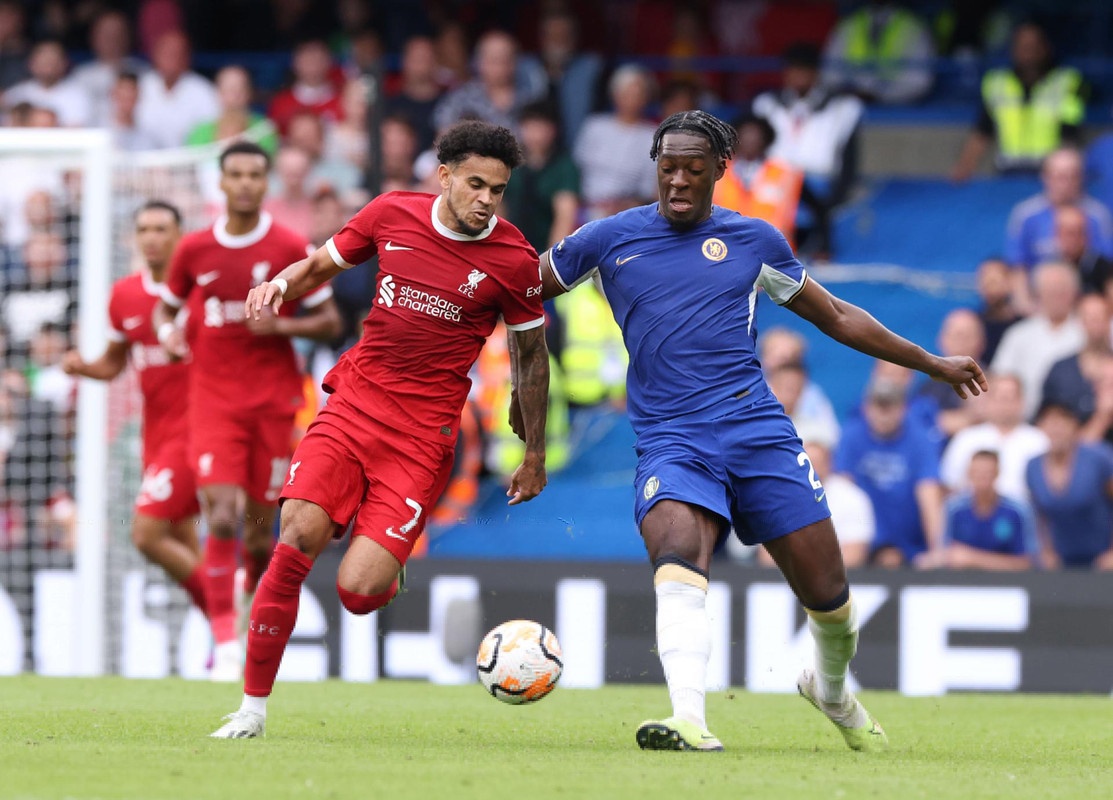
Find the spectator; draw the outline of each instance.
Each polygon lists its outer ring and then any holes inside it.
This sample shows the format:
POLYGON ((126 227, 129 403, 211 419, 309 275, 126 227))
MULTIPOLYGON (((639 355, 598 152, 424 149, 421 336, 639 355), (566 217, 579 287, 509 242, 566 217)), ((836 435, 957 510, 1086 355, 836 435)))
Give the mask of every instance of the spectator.
POLYGON ((984 365, 992 362, 1002 337, 1007 329, 1022 318, 1013 303, 1010 270, 1006 262, 998 258, 989 258, 980 263, 976 271, 977 290, 982 303, 978 313, 985 331, 985 349, 982 357, 984 365))
POLYGON ((887 0, 872 0, 868 4, 841 20, 827 40, 824 50, 826 65, 823 75, 824 82, 839 89, 852 92, 868 103, 895 104, 910 104, 922 99, 932 88, 935 50, 930 29, 916 15, 898 3, 887 0))
MULTIPOLYGON (((59 197, 64 191, 62 170, 54 166, 50 166, 36 159, 20 158, 7 158, 4 162, 0 187, 0 241, 9 248, 17 250, 23 246, 32 229, 27 213, 28 204, 37 193, 44 192, 51 197, 59 197)), ((29 104, 21 115, 23 123, 28 127, 38 114, 29 104)))
POLYGON ((215 118, 201 122, 192 128, 186 137, 186 144, 196 146, 222 142, 235 138, 242 138, 257 143, 272 155, 277 152, 278 142, 274 124, 266 117, 252 110, 253 85, 250 73, 244 67, 237 65, 224 66, 216 75, 215 85, 219 110, 215 118))
POLYGON ((417 132, 419 152, 432 148, 435 131, 432 122, 433 111, 443 94, 444 88, 437 76, 439 68, 434 41, 424 36, 415 36, 406 41, 401 58, 400 85, 385 98, 383 105, 384 116, 403 115, 417 132))
POLYGON ((848 421, 836 451, 835 466, 837 471, 847 474, 871 499, 877 523, 877 529, 871 551, 871 562, 888 567, 910 564, 921 553, 938 547, 941 534, 943 497, 939 476, 939 448, 928 430, 908 415, 904 388, 889 379, 873 379, 867 388, 862 418, 848 421))
POLYGON ((311 162, 309 155, 299 148, 291 146, 281 147, 275 160, 275 179, 272 183, 272 192, 265 202, 264 207, 276 221, 308 238, 313 225, 313 193, 317 187, 310 188, 309 177, 311 162))
POLYGON ((199 124, 218 115, 220 111, 215 88, 209 81, 190 69, 191 57, 190 41, 182 31, 169 31, 158 38, 152 51, 153 70, 141 76, 137 120, 140 128, 161 148, 179 147, 183 145, 189 132, 199 124))
POLYGON ((7 275, 0 288, 0 324, 9 334, 7 359, 9 364, 18 363, 26 356, 31 340, 45 324, 52 323, 69 329, 76 317, 76 284, 68 268, 66 246, 56 233, 32 232, 23 247, 23 270, 7 275))
POLYGON ((1094 395, 1093 414, 1085 423, 1081 435, 1082 441, 1095 442, 1103 441, 1107 444, 1113 445, 1113 355, 1100 358, 1092 383, 1094 395))
POLYGON ((700 87, 695 81, 683 79, 674 79, 666 83, 663 87, 660 94, 660 107, 658 117, 663 120, 675 113, 695 109, 700 109, 704 104, 702 100, 700 87))
POLYGON ((603 68, 603 61, 598 54, 582 52, 579 47, 579 25, 575 14, 565 7, 558 5, 547 8, 542 14, 539 23, 539 39, 537 56, 526 56, 525 61, 536 63, 544 73, 547 83, 546 97, 551 105, 559 111, 561 139, 566 146, 574 142, 583 124, 594 109, 603 68))
POLYGON ((89 43, 94 59, 75 68, 71 78, 83 88, 91 103, 91 124, 100 127, 112 127, 116 121, 117 107, 113 98, 118 77, 122 72, 139 76, 148 68, 143 61, 130 55, 131 51, 131 37, 130 24, 126 15, 119 11, 108 9, 95 18, 90 29, 89 43))
POLYGON ((66 374, 61 366, 62 359, 69 347, 69 328, 57 323, 46 322, 30 342, 28 364, 25 372, 31 396, 36 400, 47 403, 58 413, 67 413, 72 411, 75 403, 77 382, 74 377, 66 374))
POLYGON ((67 76, 68 60, 62 44, 54 39, 38 42, 32 49, 28 59, 29 79, 13 86, 4 93, 4 103, 10 107, 25 101, 34 107, 48 109, 55 113, 60 124, 66 127, 82 127, 90 124, 92 118, 90 100, 83 86, 67 76))
POLYGON ((1035 310, 1033 314, 1010 327, 1005 333, 991 364, 991 369, 994 373, 1019 375, 1024 388, 1024 417, 1029 420, 1038 408, 1044 380, 1054 363, 1080 350, 1085 342, 1084 333, 1075 313, 1080 284, 1077 272, 1068 265, 1057 262, 1048 262, 1038 266, 1034 272, 1035 310))
MULTIPOLYGON (((759 360, 768 378, 782 366, 793 364, 801 365, 806 372, 806 341, 802 335, 787 328, 775 326, 764 331, 758 337, 758 348, 759 360)), ((807 422, 810 427, 828 432, 831 441, 835 443, 839 439, 840 426, 832 404, 821 386, 809 378, 805 382, 795 406, 796 412, 800 419, 807 422)))
POLYGON ((356 77, 346 81, 341 94, 342 119, 325 128, 324 156, 327 160, 338 159, 353 164, 361 173, 367 169, 370 147, 370 133, 368 127, 369 101, 369 85, 364 77, 356 77))
POLYGON ((323 184, 331 186, 343 197, 363 184, 363 174, 351 163, 340 158, 327 157, 324 152, 325 135, 323 122, 320 116, 311 111, 300 111, 290 118, 285 143, 289 146, 300 148, 309 156, 311 162, 309 184, 314 190, 323 184))
POLYGON ((139 77, 133 72, 121 72, 115 79, 111 92, 112 111, 108 126, 111 131, 116 148, 125 152, 131 152, 155 149, 156 143, 146 132, 137 126, 136 113, 139 97, 139 77))
POLYGON ((729 163, 725 174, 715 185, 713 202, 717 205, 734 210, 745 216, 764 219, 782 232, 790 244, 794 244, 796 219, 804 176, 802 172, 783 160, 769 157, 768 153, 777 136, 771 124, 765 118, 749 115, 741 118, 734 123, 738 136, 736 155, 729 163))
POLYGON ((949 499, 946 505, 942 546, 938 550, 923 554, 916 561, 916 567, 1005 571, 1018 571, 1032 569, 1039 555, 1032 516, 1027 506, 999 493, 998 455, 995 451, 987 449, 975 452, 970 459, 966 475, 968 490, 949 499))
POLYGON ((554 351, 558 358, 568 406, 572 414, 573 440, 578 442, 595 417, 591 411, 625 409, 625 385, 628 357, 619 327, 615 321, 610 305, 599 284, 593 282, 590 289, 562 294, 553 300, 563 330, 559 344, 554 351))
POLYGON ((863 110, 862 102, 854 96, 832 92, 819 82, 819 51, 813 44, 796 44, 785 50, 782 77, 783 88, 778 92, 764 92, 755 99, 752 107, 755 114, 768 120, 777 134, 770 153, 805 173, 801 212, 797 218, 798 238, 801 252, 823 259, 828 257, 832 249, 830 215, 833 209, 845 200, 856 179, 857 169, 857 136, 863 110))
POLYGON ((330 124, 342 119, 343 111, 340 95, 332 74, 334 66, 332 56, 325 42, 319 39, 308 39, 295 46, 292 63, 293 81, 290 87, 277 94, 268 108, 268 115, 277 127, 282 136, 286 136, 292 119, 297 115, 307 112, 330 124))
POLYGON ((470 78, 470 65, 471 61, 468 35, 463 25, 457 21, 450 21, 440 27, 434 40, 438 70, 438 81, 444 89, 453 90, 465 84, 470 78))
POLYGON ((442 130, 466 118, 476 118, 517 131, 517 117, 524 106, 545 96, 547 84, 543 73, 537 65, 519 61, 517 42, 508 33, 495 30, 482 36, 476 46, 476 77, 448 94, 439 101, 433 113, 433 121, 437 130, 442 130))
MULTIPOLYGON (((946 356, 967 355, 982 363, 985 349, 985 331, 979 315, 968 308, 958 308, 948 312, 941 325, 937 340, 940 355, 946 356)), ((916 396, 932 403, 935 425, 944 440, 948 440, 958 432, 976 422, 976 405, 962 401, 950 386, 929 380, 922 383, 916 391, 916 396)))
POLYGON ((822 411, 817 414, 815 405, 809 406, 801 401, 809 381, 808 373, 802 361, 788 361, 767 372, 769 386, 774 395, 782 405, 798 431, 808 431, 812 437, 827 442, 834 443, 838 438, 840 430, 833 416, 822 411))
POLYGON ((1029 462, 1026 475, 1041 541, 1042 559, 1045 568, 1092 568, 1113 571, 1113 454, 1105 444, 1084 444, 1080 438, 1081 422, 1070 407, 1047 402, 1041 408, 1036 422, 1049 438, 1049 449, 1045 454, 1029 462))
POLYGON ((976 123, 967 138, 951 174, 954 180, 965 181, 971 177, 993 142, 997 143, 996 168, 1001 172, 1036 172, 1045 157, 1063 144, 1077 142, 1085 112, 1087 91, 1081 74, 1073 68, 1054 64, 1052 48, 1042 27, 1028 21, 1015 28, 1011 44, 1011 62, 1009 66, 989 70, 981 81, 981 105, 976 123))
POLYGON ((514 179, 508 185, 502 201, 503 212, 518 228, 540 254, 576 230, 580 187, 578 171, 570 156, 560 145, 560 129, 557 115, 552 106, 544 101, 526 106, 519 117, 520 137, 526 161, 515 170, 514 179))
MULTIPOLYGON (((1110 330, 1111 316, 1105 299, 1096 295, 1086 295, 1078 303, 1077 316, 1084 335, 1084 343, 1078 351, 1054 363, 1048 372, 1042 387, 1041 402, 1052 402, 1071 407, 1077 417, 1085 423, 1084 431, 1089 431, 1089 423, 1096 410, 1096 388, 1102 365, 1113 353, 1110 330)), ((1101 439, 1105 432, 1104 420, 1094 419, 1094 425, 1101 428, 1082 438, 1093 441, 1101 439)))
POLYGON ((417 134, 407 118, 399 116, 387 116, 380 125, 380 152, 382 159, 381 177, 382 181, 381 191, 420 191, 415 174, 415 162, 418 155, 418 141, 417 134))
POLYGON ((652 145, 655 126, 646 120, 646 111, 651 99, 651 75, 642 68, 631 64, 618 68, 610 78, 609 89, 614 108, 613 113, 592 114, 585 122, 575 142, 572 155, 581 175, 581 190, 588 218, 598 218, 653 201, 656 196, 657 188, 655 163, 645 157, 652 145))
POLYGON ((1055 210, 1054 231, 1058 257, 1078 270, 1083 294, 1091 293, 1106 296, 1109 279, 1113 278, 1113 260, 1093 249, 1089 227, 1089 220, 1085 212, 1077 206, 1065 206, 1055 210))
POLYGON ((1083 167, 1081 154, 1075 148, 1066 147, 1055 150, 1047 156, 1040 173, 1043 191, 1017 205, 1010 214, 1005 243, 1005 255, 1011 267, 1016 270, 1014 292, 1020 301, 1028 301, 1029 276, 1036 264, 1061 257, 1055 235, 1055 215, 1057 210, 1069 206, 1079 206, 1085 213, 1088 221, 1089 239, 1096 250, 1107 256, 1113 253, 1113 216, 1102 204, 1085 194, 1083 186, 1083 167))
POLYGON ((23 4, 17 0, 0 0, 0 93, 24 80, 28 77, 27 64, 27 56, 28 50, 25 37, 25 22, 23 4))
POLYGON ((940 470, 942 480, 948 490, 957 493, 970 488, 967 482, 971 460, 975 453, 986 449, 998 454, 996 489, 998 493, 1011 499, 1024 502, 1028 501, 1025 474, 1028 461, 1046 451, 1048 444, 1046 436, 1037 428, 1025 422, 1023 386, 1015 375, 997 374, 992 377, 992 390, 975 400, 982 409, 986 421, 957 432, 943 452, 940 470))

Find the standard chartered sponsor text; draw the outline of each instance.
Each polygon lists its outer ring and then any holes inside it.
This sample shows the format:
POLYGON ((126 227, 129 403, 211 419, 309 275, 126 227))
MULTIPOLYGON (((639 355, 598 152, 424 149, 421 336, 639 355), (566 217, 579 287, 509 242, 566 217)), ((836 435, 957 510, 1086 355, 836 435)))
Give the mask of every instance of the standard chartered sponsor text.
POLYGON ((438 295, 406 285, 400 288, 397 304, 420 313, 457 322, 461 320, 462 306, 448 301, 440 295, 438 295))

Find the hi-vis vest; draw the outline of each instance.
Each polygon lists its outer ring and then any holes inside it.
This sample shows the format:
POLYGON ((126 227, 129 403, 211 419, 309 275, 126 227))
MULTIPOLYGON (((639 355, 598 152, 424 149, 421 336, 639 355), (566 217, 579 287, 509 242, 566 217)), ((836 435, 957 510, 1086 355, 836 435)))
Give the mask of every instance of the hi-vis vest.
MULTIPOLYGON (((476 363, 475 390, 481 425, 486 437, 484 462, 490 471, 505 479, 520 465, 525 452, 525 445, 511 429, 508 416, 511 392, 511 371, 504 324, 500 321, 481 351, 476 363)), ((567 401, 559 367, 550 355, 550 374, 546 436, 546 470, 553 473, 566 465, 569 457, 568 437, 569 425, 567 401)))
POLYGON ((849 26, 844 57, 850 66, 862 68, 869 67, 876 69, 882 77, 902 66, 899 62, 907 56, 907 49, 919 27, 918 19, 910 13, 899 9, 891 14, 876 43, 871 37, 871 16, 868 10, 862 9, 847 20, 849 26))
POLYGON ((767 159, 755 175, 748 189, 729 164, 723 178, 716 183, 713 199, 714 204, 736 211, 745 216, 763 219, 778 228, 793 247, 795 224, 804 174, 780 159, 767 159))
POLYGON ((625 397, 625 383, 628 357, 620 331, 608 302, 600 290, 593 284, 581 286, 554 299, 556 308, 564 324, 564 342, 560 360, 568 402, 581 406, 591 406, 625 397))
POLYGON ((982 81, 982 97, 996 128, 999 166, 1004 167, 1034 164, 1060 145, 1061 125, 1077 125, 1082 122, 1085 109, 1081 95, 1082 75, 1071 67, 1059 67, 1051 71, 1034 86, 1026 102, 1023 84, 1013 70, 1006 68, 994 69, 987 72, 982 81))

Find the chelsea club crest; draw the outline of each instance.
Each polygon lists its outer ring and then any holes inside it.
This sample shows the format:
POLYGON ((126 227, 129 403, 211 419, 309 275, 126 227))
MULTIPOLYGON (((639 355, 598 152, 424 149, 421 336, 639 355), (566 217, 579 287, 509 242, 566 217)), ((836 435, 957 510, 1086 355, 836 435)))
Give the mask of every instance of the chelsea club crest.
POLYGON ((728 251, 724 242, 717 238, 707 238, 702 245, 702 252, 705 257, 712 261, 717 262, 722 261, 726 256, 728 251))

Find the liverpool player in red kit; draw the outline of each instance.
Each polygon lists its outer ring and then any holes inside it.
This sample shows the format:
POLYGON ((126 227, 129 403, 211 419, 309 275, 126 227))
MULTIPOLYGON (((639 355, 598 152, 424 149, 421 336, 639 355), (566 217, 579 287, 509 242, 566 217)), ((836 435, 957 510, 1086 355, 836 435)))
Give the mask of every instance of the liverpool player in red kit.
POLYGON ((254 286, 265 284, 291 261, 304 258, 310 247, 302 236, 275 223, 261 208, 266 193, 269 155, 255 144, 237 141, 220 154, 221 184, 228 210, 211 228, 185 235, 177 247, 155 316, 158 338, 169 353, 180 358, 188 352, 182 332, 173 322, 174 315, 192 294, 198 297, 201 317, 192 346, 193 367, 189 404, 190 448, 208 526, 204 560, 206 598, 215 646, 211 677, 215 680, 240 680, 244 650, 237 636, 234 603, 234 574, 237 566, 236 533, 242 521, 246 595, 253 593, 273 550, 273 529, 279 494, 288 470, 294 415, 303 403, 302 379, 290 338, 331 339, 339 333, 341 323, 328 285, 324 283, 280 311, 244 320, 243 297, 254 286))
POLYGON ((300 588, 324 546, 351 526, 352 537, 336 578, 341 603, 352 613, 366 614, 387 604, 398 590, 399 574, 449 477, 462 408, 470 385, 467 373, 501 314, 516 346, 515 387, 522 408, 526 453, 507 490, 512 505, 534 498, 546 485, 544 429, 549 375, 537 255, 519 231, 493 214, 513 170, 522 160, 518 144, 508 129, 472 120, 448 129, 438 141, 440 195, 391 192, 371 201, 320 249, 249 293, 245 313, 252 319, 310 291, 339 272, 379 254, 379 270, 374 304, 364 323, 363 337, 324 379, 331 397, 296 450, 283 491, 280 539, 252 606, 243 704, 212 737, 250 738, 264 735, 266 703, 296 619, 300 588))
POLYGON ((66 373, 109 382, 123 371, 130 359, 139 376, 143 405, 143 478, 135 506, 131 532, 134 544, 149 561, 158 565, 187 591, 195 605, 205 612, 204 586, 197 532, 198 503, 193 470, 188 457, 187 403, 189 366, 187 362, 170 360, 157 340, 151 317, 172 255, 180 237, 180 212, 173 206, 160 201, 150 201, 135 214, 136 243, 147 267, 115 283, 109 303, 109 343, 100 357, 87 363, 76 350, 66 353, 62 365, 66 373))

